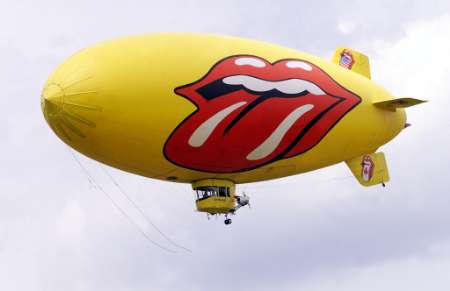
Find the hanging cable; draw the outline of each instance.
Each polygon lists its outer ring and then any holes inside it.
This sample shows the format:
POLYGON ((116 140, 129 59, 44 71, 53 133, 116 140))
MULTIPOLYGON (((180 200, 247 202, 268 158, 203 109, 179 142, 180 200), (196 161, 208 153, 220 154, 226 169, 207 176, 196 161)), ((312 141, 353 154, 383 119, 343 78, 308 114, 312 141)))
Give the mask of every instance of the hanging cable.
POLYGON ((99 164, 104 173, 108 176, 111 181, 126 198, 135 208, 142 216, 146 221, 149 224, 162 236, 170 243, 174 246, 178 248, 182 249, 188 252, 192 252, 191 250, 175 242, 156 226, 145 213, 142 209, 127 193, 107 170, 105 166, 99 164))
POLYGON ((177 252, 171 249, 165 247, 151 239, 143 229, 124 211, 116 202, 93 178, 89 172, 83 165, 76 156, 73 151, 69 148, 68 150, 87 177, 89 182, 106 196, 112 203, 119 212, 126 218, 127 218, 130 223, 136 227, 139 232, 143 235, 145 239, 154 245, 170 253, 177 253, 177 252))

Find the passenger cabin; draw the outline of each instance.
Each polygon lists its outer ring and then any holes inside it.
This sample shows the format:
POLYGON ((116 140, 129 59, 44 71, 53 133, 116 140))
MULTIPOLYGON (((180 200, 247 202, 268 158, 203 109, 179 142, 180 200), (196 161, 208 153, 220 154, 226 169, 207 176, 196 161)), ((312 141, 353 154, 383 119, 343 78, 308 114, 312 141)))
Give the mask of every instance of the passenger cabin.
POLYGON ((206 212, 210 214, 227 214, 234 209, 235 205, 235 186, 231 181, 214 179, 208 179, 195 182, 192 185, 197 197, 196 204, 197 210, 201 212, 206 212))

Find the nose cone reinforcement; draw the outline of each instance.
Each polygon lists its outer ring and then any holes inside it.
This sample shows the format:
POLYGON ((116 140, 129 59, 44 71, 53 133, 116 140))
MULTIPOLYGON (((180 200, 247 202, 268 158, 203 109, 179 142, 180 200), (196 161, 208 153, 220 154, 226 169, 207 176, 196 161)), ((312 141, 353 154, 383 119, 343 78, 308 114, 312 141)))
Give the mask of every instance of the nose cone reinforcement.
POLYGON ((50 124, 50 120, 59 114, 63 107, 64 101, 64 92, 59 85, 55 84, 49 84, 43 89, 41 97, 41 107, 45 118, 50 124))
POLYGON ((71 73, 81 71, 71 66, 66 66, 62 65, 50 78, 45 85, 41 95, 41 106, 45 119, 51 128, 61 139, 67 143, 71 143, 86 138, 86 132, 96 126, 94 118, 96 113, 100 108, 92 103, 92 99, 97 92, 89 89, 90 85, 87 81, 89 78, 85 74, 71 73))

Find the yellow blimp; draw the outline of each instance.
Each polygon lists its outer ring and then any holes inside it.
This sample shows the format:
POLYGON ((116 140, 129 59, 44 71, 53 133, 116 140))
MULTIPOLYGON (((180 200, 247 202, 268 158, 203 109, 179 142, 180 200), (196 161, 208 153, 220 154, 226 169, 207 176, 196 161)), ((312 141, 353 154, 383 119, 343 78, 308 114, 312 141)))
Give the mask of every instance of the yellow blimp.
POLYGON ((273 179, 310 171, 345 161, 359 182, 366 186, 386 183, 389 179, 385 158, 377 149, 395 137, 407 124, 404 108, 424 102, 413 98, 397 98, 370 80, 369 60, 365 55, 348 48, 338 48, 331 62, 296 50, 262 42, 225 36, 179 33, 166 33, 122 38, 101 43, 85 49, 70 57, 51 74, 43 89, 41 103, 45 118, 52 129, 65 143, 86 156, 119 169, 151 178, 177 182, 191 183, 197 194, 197 210, 213 214, 230 214, 248 203, 248 197, 235 195, 235 184, 273 179))

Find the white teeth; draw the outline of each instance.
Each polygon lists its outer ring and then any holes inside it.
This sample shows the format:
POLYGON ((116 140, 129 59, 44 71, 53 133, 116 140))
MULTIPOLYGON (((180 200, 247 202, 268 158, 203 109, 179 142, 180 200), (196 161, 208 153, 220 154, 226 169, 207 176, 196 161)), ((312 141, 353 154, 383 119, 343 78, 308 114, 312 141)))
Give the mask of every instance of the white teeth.
POLYGON ((235 75, 223 79, 223 83, 230 85, 242 85, 248 89, 252 91, 259 92, 264 92, 276 89, 286 94, 299 94, 305 91, 315 95, 325 95, 325 92, 316 85, 308 81, 299 79, 291 79, 279 81, 269 81, 256 78, 251 76, 245 75, 235 75))
POLYGON ((264 141, 250 153, 246 156, 247 160, 259 160, 264 158, 270 155, 278 146, 285 135, 298 119, 302 117, 302 116, 315 107, 311 104, 307 104, 297 108, 288 115, 277 127, 265 141, 264 141))
POLYGON ((254 67, 261 68, 265 67, 266 65, 263 61, 255 58, 247 57, 242 57, 235 60, 235 64, 241 66, 245 65, 249 65, 254 67))
POLYGON ((286 67, 295 69, 296 68, 300 68, 307 71, 312 71, 312 66, 309 64, 304 62, 298 61, 289 61, 286 63, 286 67))
POLYGON ((244 75, 234 75, 236 76, 232 76, 224 78, 223 81, 225 84, 232 85, 242 85, 246 87, 247 89, 258 92, 263 92, 268 91, 274 88, 273 84, 270 82, 255 78, 250 76, 244 75))

